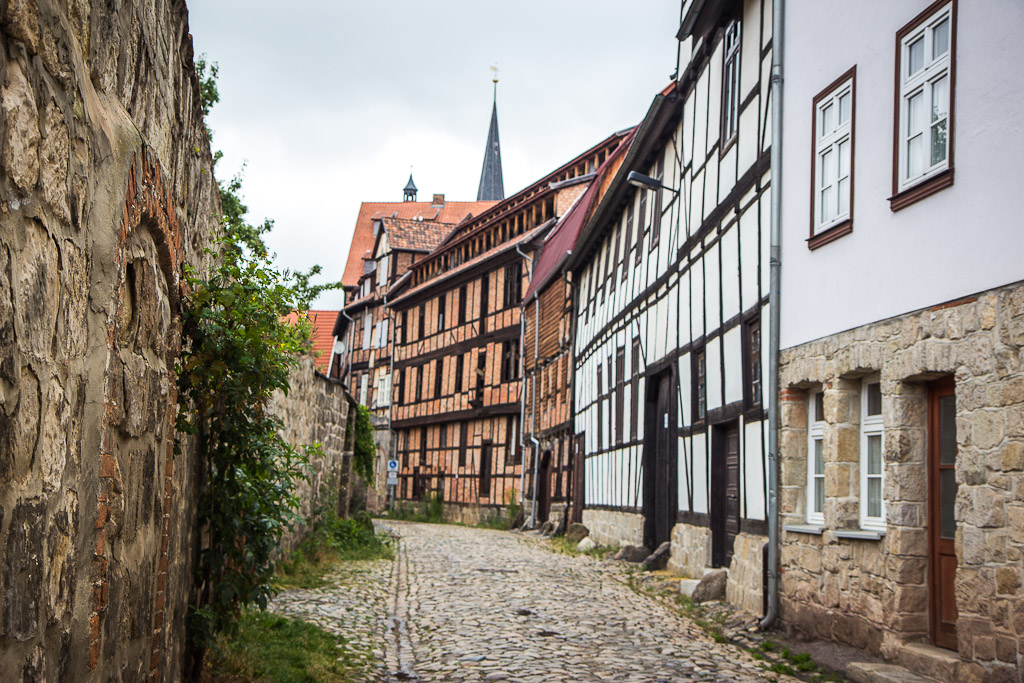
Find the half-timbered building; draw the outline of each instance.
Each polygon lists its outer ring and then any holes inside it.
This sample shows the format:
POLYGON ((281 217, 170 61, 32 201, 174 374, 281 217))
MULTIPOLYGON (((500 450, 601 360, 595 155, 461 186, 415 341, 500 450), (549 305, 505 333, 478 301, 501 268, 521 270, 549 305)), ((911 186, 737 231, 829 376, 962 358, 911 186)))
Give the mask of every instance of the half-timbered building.
POLYGON ((683 3, 677 76, 654 100, 614 180, 580 236, 570 267, 576 303, 574 386, 575 432, 584 452, 584 522, 597 542, 641 544, 653 550, 664 542, 671 542, 670 567, 698 577, 709 567, 728 568, 727 597, 756 613, 762 611, 763 549, 767 541, 767 427, 761 330, 768 325, 769 115, 769 69, 772 45, 770 4, 755 0, 708 2, 688 0, 683 3))
POLYGON ((1024 659, 1024 388, 1024 292, 1019 197, 1024 91, 1019 71, 1001 72, 999 66, 1024 63, 1024 47, 1016 29, 1024 25, 1024 5, 1004 0, 981 3, 922 0, 875 4, 798 0, 786 3, 783 136, 781 339, 781 619, 789 628, 865 648, 937 680, 1020 680, 1024 659))
POLYGON ((586 189, 588 180, 619 143, 621 135, 613 135, 566 164, 488 210, 458 225, 430 255, 416 261, 387 294, 395 326, 393 389, 393 421, 400 464, 398 498, 417 499, 428 493, 441 493, 446 503, 455 503, 451 515, 475 515, 480 510, 521 500, 526 486, 521 443, 521 304, 532 264, 525 250, 530 241, 546 233, 586 189))
POLYGON ((330 376, 345 380, 351 395, 381 418, 386 416, 390 400, 389 388, 392 322, 388 320, 384 304, 386 292, 410 267, 413 261, 430 252, 457 223, 494 205, 493 201, 465 202, 448 202, 443 194, 435 194, 430 202, 416 202, 417 190, 411 176, 404 190, 405 202, 364 202, 360 208, 342 281, 345 291, 345 306, 337 316, 333 332, 335 337, 330 376))
POLYGON ((523 425, 526 465, 531 473, 530 486, 527 492, 530 525, 535 526, 552 518, 556 529, 571 521, 582 522, 582 496, 578 495, 572 483, 580 477, 575 473, 583 460, 575 451, 571 393, 573 372, 571 343, 573 328, 572 279, 563 267, 571 256, 581 229, 604 193, 622 161, 632 139, 632 129, 620 133, 621 141, 596 172, 567 181, 563 188, 573 184, 586 184, 586 190, 560 219, 551 231, 535 238, 526 247, 534 262, 528 287, 522 303, 524 375, 523 425))

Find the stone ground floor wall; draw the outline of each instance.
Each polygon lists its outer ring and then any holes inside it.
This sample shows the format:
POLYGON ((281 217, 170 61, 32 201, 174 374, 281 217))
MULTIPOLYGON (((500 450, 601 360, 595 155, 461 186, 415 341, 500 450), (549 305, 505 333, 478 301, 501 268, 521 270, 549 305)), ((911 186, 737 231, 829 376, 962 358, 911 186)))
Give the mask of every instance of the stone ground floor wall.
POLYGON ((583 515, 583 523, 589 531, 592 539, 600 545, 643 545, 643 529, 644 519, 641 514, 611 510, 584 508, 583 515))
POLYGON ((710 527, 679 523, 672 528, 672 545, 670 557, 668 564, 669 569, 686 577, 699 579, 703 576, 706 568, 711 566, 712 542, 712 536, 710 527))
MULTIPOLYGON (((290 374, 290 389, 287 395, 280 392, 275 393, 270 409, 285 425, 284 438, 294 445, 302 446, 319 443, 324 455, 310 459, 311 472, 309 481, 301 483, 297 492, 300 499, 299 514, 305 518, 311 517, 320 505, 330 504, 338 512, 344 511, 350 496, 352 473, 352 453, 347 448, 346 438, 350 404, 342 384, 315 371, 314 358, 304 355, 290 374)), ((299 524, 282 537, 282 548, 289 551, 299 544, 306 530, 305 525, 299 524)))
POLYGON ((955 382, 955 520, 957 649, 964 664, 956 675, 962 680, 1019 680, 1024 664, 1024 397, 1024 287, 1020 283, 871 324, 782 351, 781 361, 780 506, 783 528, 781 550, 781 618, 790 629, 855 645, 892 658, 903 658, 906 643, 930 643, 929 466, 929 383, 942 378, 955 382), (864 378, 880 382, 883 435, 883 526, 870 535, 860 530, 862 414, 864 378), (824 466, 824 523, 809 524, 807 490, 809 397, 823 391, 823 419, 814 429, 822 434, 824 466))
POLYGON ((726 601, 752 614, 760 616, 764 616, 764 548, 768 540, 767 536, 758 535, 740 532, 735 538, 732 557, 729 569, 729 577, 726 587, 726 601))

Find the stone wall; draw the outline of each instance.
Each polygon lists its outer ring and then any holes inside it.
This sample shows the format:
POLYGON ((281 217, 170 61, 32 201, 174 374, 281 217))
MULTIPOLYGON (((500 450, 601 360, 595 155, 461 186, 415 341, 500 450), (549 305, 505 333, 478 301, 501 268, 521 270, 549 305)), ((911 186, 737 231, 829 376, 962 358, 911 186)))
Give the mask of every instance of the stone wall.
POLYGON ((754 615, 764 616, 764 548, 769 539, 765 536, 741 532, 735 537, 726 590, 726 600, 754 615))
POLYGON ((1021 588, 1024 551, 1024 285, 1017 284, 862 327, 783 351, 781 367, 781 516, 789 530, 782 533, 781 617, 789 627, 817 637, 829 637, 903 660, 905 643, 929 642, 928 431, 928 382, 947 376, 955 380, 957 449, 956 462, 956 582, 958 652, 962 660, 956 680, 1019 680, 1024 649, 1024 592, 1021 588), (843 538, 858 527, 858 379, 878 373, 882 390, 885 526, 880 538, 843 538), (824 390, 825 509, 823 529, 806 525, 807 395, 824 390))
POLYGON ((671 538, 672 544, 668 568, 673 571, 690 578, 700 578, 705 574, 705 569, 711 566, 712 533, 709 527, 679 523, 673 527, 671 538))
POLYGON ((220 208, 201 108, 184 3, 179 0, 126 3, 109 0, 5 0, 0 3, 0 483, 0 680, 136 681, 151 677, 180 680, 194 549, 194 458, 172 451, 176 395, 172 369, 180 342, 179 302, 183 264, 204 270, 203 260, 220 208))
POLYGON ((583 524, 588 528, 590 537, 598 544, 615 546, 620 545, 643 545, 643 529, 644 519, 642 514, 609 510, 584 508, 583 513, 583 524))
MULTIPOLYGON (((303 446, 320 443, 324 456, 310 459, 311 477, 299 486, 298 493, 301 503, 299 514, 306 519, 321 505, 333 501, 336 511, 343 515, 348 509, 355 477, 352 471, 353 456, 351 439, 346 439, 350 404, 342 383, 330 379, 315 371, 314 358, 304 355, 290 374, 290 389, 287 395, 276 391, 270 409, 285 425, 283 437, 292 444, 303 446)), ((282 538, 281 549, 290 550, 297 546, 305 532, 305 525, 299 524, 282 538)))

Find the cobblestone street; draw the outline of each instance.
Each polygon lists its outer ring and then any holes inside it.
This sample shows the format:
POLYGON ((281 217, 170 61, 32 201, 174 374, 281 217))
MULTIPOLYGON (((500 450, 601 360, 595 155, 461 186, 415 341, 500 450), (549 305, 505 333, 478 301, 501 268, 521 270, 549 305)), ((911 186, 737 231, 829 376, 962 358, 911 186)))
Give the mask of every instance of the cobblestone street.
POLYGON ((376 661, 379 677, 392 680, 623 681, 735 681, 778 680, 779 676, 763 671, 759 663, 734 646, 714 642, 701 628, 650 598, 634 592, 626 583, 629 565, 553 553, 534 537, 459 526, 387 522, 387 527, 401 538, 396 562, 357 563, 334 573, 330 589, 285 592, 273 602, 273 611, 310 620, 349 639, 348 648, 376 661))

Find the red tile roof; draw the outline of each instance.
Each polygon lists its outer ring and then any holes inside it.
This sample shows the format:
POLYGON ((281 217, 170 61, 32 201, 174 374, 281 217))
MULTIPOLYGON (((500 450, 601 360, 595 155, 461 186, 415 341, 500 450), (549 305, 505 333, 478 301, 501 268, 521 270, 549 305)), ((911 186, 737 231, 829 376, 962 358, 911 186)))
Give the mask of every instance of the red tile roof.
POLYGON ((429 252, 438 246, 446 235, 455 227, 456 223, 448 223, 384 217, 381 222, 387 234, 390 248, 394 249, 429 252))
POLYGON ((362 202, 358 215, 342 278, 343 285, 347 287, 357 287, 363 274, 363 258, 368 256, 374 245, 373 220, 389 216, 405 219, 419 219, 447 223, 460 223, 468 214, 478 215, 497 203, 492 201, 480 202, 447 202, 441 207, 432 206, 430 202, 362 202))
MULTIPOLYGON (((335 310, 310 310, 306 312, 313 328, 311 335, 312 349, 315 360, 316 369, 323 374, 327 373, 334 341, 333 336, 333 327, 339 312, 335 310)), ((295 323, 299 315, 294 312, 284 318, 289 323, 295 323)))

